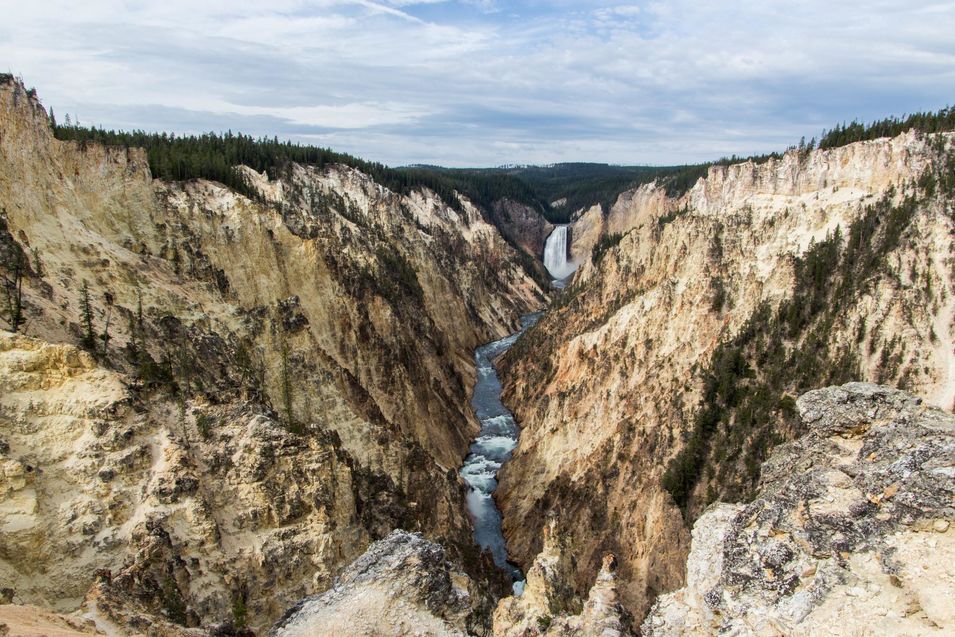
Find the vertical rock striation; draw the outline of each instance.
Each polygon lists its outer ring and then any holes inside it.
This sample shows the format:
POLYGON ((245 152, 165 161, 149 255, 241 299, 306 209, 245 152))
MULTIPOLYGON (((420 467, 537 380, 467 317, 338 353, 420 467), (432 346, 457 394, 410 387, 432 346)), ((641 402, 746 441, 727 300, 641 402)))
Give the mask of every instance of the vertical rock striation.
POLYGON ((559 512, 561 531, 570 535, 579 567, 574 585, 579 594, 588 589, 606 552, 617 554, 621 597, 634 614, 643 615, 656 595, 681 586, 690 537, 685 525, 714 501, 751 498, 769 449, 806 431, 795 413, 794 398, 810 388, 859 379, 904 387, 947 409, 955 402, 953 194, 937 184, 952 183, 952 136, 911 134, 808 153, 790 152, 778 160, 714 168, 684 196, 673 200, 653 184, 622 194, 605 219, 602 232, 624 233, 595 263, 587 259, 549 313, 513 347, 503 361, 504 398, 523 427, 519 445, 502 475, 498 495, 511 555, 527 566, 541 549, 541 533, 548 511, 559 512))
POLYGON ((290 165, 275 179, 240 166, 254 200, 205 179, 171 183, 152 179, 143 150, 56 141, 44 108, 20 83, 6 78, 0 84, 0 248, 27 256, 24 336, 4 334, 0 340, 0 572, 20 602, 47 604, 65 612, 81 605, 98 569, 105 571, 102 621, 124 614, 121 601, 188 627, 229 621, 261 629, 294 601, 327 588, 341 568, 395 528, 420 530, 437 539, 481 581, 487 565, 474 551, 457 468, 478 425, 467 406, 475 371, 471 354, 476 345, 514 331, 520 315, 539 308, 546 298, 510 246, 470 201, 458 213, 428 190, 399 196, 352 168, 290 165))

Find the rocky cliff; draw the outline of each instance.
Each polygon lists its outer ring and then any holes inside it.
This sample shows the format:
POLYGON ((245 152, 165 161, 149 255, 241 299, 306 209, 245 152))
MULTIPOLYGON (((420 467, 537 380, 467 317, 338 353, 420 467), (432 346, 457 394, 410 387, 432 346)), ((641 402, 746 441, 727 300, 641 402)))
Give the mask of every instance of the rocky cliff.
POLYGON ((205 180, 170 183, 152 179, 143 151, 56 141, 42 105, 16 81, 0 84, 0 246, 7 291, 22 288, 23 321, 0 339, 0 577, 16 600, 70 611, 82 604, 98 571, 97 598, 86 606, 104 622, 140 611, 187 626, 227 621, 256 628, 267 626, 296 599, 327 589, 336 574, 372 542, 396 528, 419 530, 442 542, 480 581, 485 563, 474 552, 457 469, 477 424, 466 405, 474 377, 472 348, 514 329, 521 314, 541 306, 545 296, 519 263, 517 253, 467 200, 458 213, 427 190, 398 196, 352 168, 291 165, 275 180, 243 168, 253 199, 205 180))
POLYGON ((555 227, 545 219, 541 213, 527 205, 518 203, 508 199, 503 199, 496 203, 491 211, 496 226, 500 228, 504 236, 510 240, 527 254, 537 260, 539 266, 543 253, 546 239, 555 227))
MULTIPOLYGON (((487 633, 481 613, 475 610, 475 596, 479 594, 472 580, 448 559, 444 548, 416 534, 395 531, 383 540, 377 542, 345 570, 328 591, 305 599, 290 608, 269 632, 270 637, 298 637, 349 634, 366 635, 457 637, 487 633)), ((603 566, 585 601, 579 598, 568 585, 576 568, 573 555, 564 539, 557 534, 553 522, 545 529, 544 548, 534 561, 520 595, 502 599, 494 612, 492 634, 496 637, 621 637, 630 633, 631 618, 621 604, 616 585, 615 560, 612 555, 605 556, 603 566)))
MULTIPOLYGON (((851 383, 807 392, 796 401, 796 410, 808 433, 776 449, 765 464, 754 500, 747 504, 713 503, 696 521, 686 572, 686 587, 659 597, 639 630, 645 636, 872 634, 903 635, 946 635, 955 621, 950 602, 955 586, 947 569, 955 552, 955 480, 955 416, 907 392, 873 384, 851 383)), ((415 535, 396 530, 349 567, 331 590, 295 605, 271 631, 274 636, 357 634, 408 635, 473 635, 472 582, 448 562, 442 548, 415 535)), ((548 514, 541 551, 534 560, 521 595, 501 599, 494 613, 492 634, 496 637, 619 637, 633 633, 632 618, 621 601, 616 557, 606 554, 591 589, 582 597, 576 590, 578 537, 561 531, 557 514, 548 514)))
POLYGON ((402 531, 395 531, 384 539, 375 543, 337 579, 333 588, 323 594, 303 600, 294 606, 270 631, 270 637, 306 637, 324 635, 427 635, 437 637, 464 637, 475 632, 480 625, 474 616, 474 598, 478 593, 470 579, 447 559, 444 548, 419 536, 402 531))
POLYGON ((578 566, 574 587, 580 595, 589 588, 607 551, 617 554, 619 594, 638 618, 658 594, 682 586, 690 537, 686 526, 713 500, 741 501, 753 496, 761 466, 772 447, 806 431, 796 415, 794 399, 808 389, 859 379, 904 387, 948 409, 955 398, 953 250, 952 136, 909 134, 823 151, 789 152, 781 159, 714 168, 681 198, 671 198, 657 185, 644 186, 621 196, 605 218, 585 215, 590 232, 620 235, 585 263, 549 313, 509 352, 504 362, 505 399, 524 428, 514 458, 504 469, 498 494, 510 550, 521 565, 529 566, 541 548, 541 530, 550 511, 559 513, 561 533, 571 535, 578 566))
POLYGON ((880 386, 855 383, 808 392, 796 402, 810 433, 778 449, 765 466, 757 498, 750 504, 716 504, 707 509, 694 526, 685 587, 660 597, 641 628, 644 636, 733 634, 838 635, 943 635, 955 627, 955 583, 948 568, 955 556, 955 531, 950 530, 955 513, 955 418, 951 413, 927 406, 915 396, 880 386))
POLYGON ((530 637, 539 635, 549 637, 619 637, 630 634, 632 619, 621 603, 617 588, 616 559, 612 554, 605 555, 599 572, 585 600, 578 596, 572 586, 578 568, 573 548, 567 536, 561 536, 557 529, 557 519, 551 515, 544 530, 543 547, 526 574, 526 583, 519 596, 506 597, 500 601, 494 614, 493 633, 494 637, 530 637))

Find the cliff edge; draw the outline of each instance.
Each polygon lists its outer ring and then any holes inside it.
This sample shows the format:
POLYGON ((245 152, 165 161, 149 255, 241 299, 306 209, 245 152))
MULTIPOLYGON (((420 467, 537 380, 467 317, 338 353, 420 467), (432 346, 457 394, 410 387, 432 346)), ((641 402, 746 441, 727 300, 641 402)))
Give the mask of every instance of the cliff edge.
POLYGON ((777 449, 763 467, 763 479, 756 499, 748 505, 717 503, 708 508, 694 526, 685 587, 660 597, 641 627, 644 636, 732 634, 737 635, 874 634, 875 626, 882 635, 941 635, 955 627, 955 583, 949 566, 955 561, 955 533, 950 529, 955 509, 955 415, 926 405, 912 394, 872 384, 852 383, 808 392, 796 404, 810 433, 777 449))

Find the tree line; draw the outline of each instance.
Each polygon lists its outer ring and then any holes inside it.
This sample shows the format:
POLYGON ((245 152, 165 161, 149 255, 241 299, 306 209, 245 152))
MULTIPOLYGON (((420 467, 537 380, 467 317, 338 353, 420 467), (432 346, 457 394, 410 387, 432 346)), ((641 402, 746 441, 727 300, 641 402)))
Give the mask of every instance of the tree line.
POLYGON ((293 163, 321 168, 328 165, 345 165, 359 170, 390 190, 403 195, 425 187, 440 197, 446 204, 459 211, 464 210, 455 192, 459 192, 479 205, 488 206, 496 200, 506 197, 541 208, 543 204, 526 184, 505 175, 483 174, 478 171, 444 171, 428 168, 411 167, 393 168, 377 162, 371 162, 326 148, 281 141, 277 138, 255 137, 230 131, 222 134, 181 135, 140 131, 126 132, 71 124, 57 125, 54 118, 53 127, 56 139, 130 148, 145 148, 152 176, 169 181, 180 181, 199 178, 216 181, 252 198, 257 196, 234 167, 241 165, 266 173, 273 179, 281 177, 293 163))
POLYGON ((844 146, 855 142, 872 140, 884 137, 893 137, 912 129, 925 133, 952 132, 955 128, 955 107, 950 106, 941 109, 936 112, 919 112, 903 117, 889 117, 866 124, 855 120, 849 124, 844 123, 824 133, 819 144, 819 148, 826 149, 844 146))
MULTIPOLYGON (((137 131, 128 132, 81 126, 74 122, 60 125, 51 117, 57 139, 145 148, 153 176, 175 182, 199 177, 216 181, 252 198, 257 196, 234 167, 244 165, 275 178, 282 176, 292 163, 320 167, 332 164, 342 164, 359 170, 394 192, 404 194, 423 188, 431 190, 447 204, 460 212, 464 209, 456 194, 461 193, 486 211, 498 200, 505 198, 531 206, 551 222, 564 224, 575 211, 600 203, 606 211, 622 192, 657 180, 672 198, 683 195, 712 167, 752 161, 758 164, 783 157, 777 152, 745 157, 734 155, 710 162, 673 166, 630 166, 590 163, 565 163, 546 166, 511 166, 483 169, 451 169, 434 166, 391 167, 325 148, 230 132, 183 135, 137 131), (551 207, 551 202, 564 200, 563 205, 551 207)), ((820 140, 801 141, 790 148, 806 155, 815 148, 829 149, 861 141, 896 135, 911 129, 930 133, 955 131, 955 108, 947 107, 935 112, 920 112, 899 118, 891 117, 865 124, 855 121, 824 131, 820 140)))

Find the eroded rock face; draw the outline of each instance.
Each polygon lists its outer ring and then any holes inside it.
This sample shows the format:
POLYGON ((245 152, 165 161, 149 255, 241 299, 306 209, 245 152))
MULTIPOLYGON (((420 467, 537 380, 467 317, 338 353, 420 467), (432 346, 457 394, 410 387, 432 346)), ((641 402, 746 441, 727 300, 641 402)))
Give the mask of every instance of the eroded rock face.
POLYGON ((612 555, 605 555, 597 577, 584 603, 574 592, 573 585, 577 568, 568 538, 558 535, 556 518, 552 516, 544 532, 543 549, 527 573, 526 583, 521 595, 501 599, 494 614, 493 637, 528 637, 537 636, 562 637, 619 637, 630 634, 631 618, 622 605, 617 587, 616 558, 612 555))
POLYGON ((27 606, 7 604, 0 604, 0 635, 7 637, 80 637, 101 636, 107 634, 97 630, 92 620, 84 620, 63 616, 35 606, 27 606))
MULTIPOLYGON (((640 617, 658 594, 681 586, 690 537, 686 527, 711 501, 750 498, 761 463, 771 445, 795 438, 806 429, 795 416, 793 400, 804 391, 834 382, 862 380, 902 386, 946 409, 955 401, 955 285, 951 196, 919 196, 903 232, 878 257, 879 266, 857 276, 854 293, 825 301, 828 319, 809 340, 794 335, 772 313, 808 284, 797 276, 796 261, 840 228, 844 250, 852 223, 874 213, 873 227, 888 228, 891 208, 914 196, 923 170, 945 168, 953 137, 907 134, 804 155, 790 153, 778 161, 714 169, 682 198, 668 198, 664 190, 651 184, 621 195, 607 217, 605 231, 626 233, 597 263, 585 259, 573 282, 544 317, 503 359, 504 401, 512 408, 523 430, 513 458, 503 469, 498 494, 510 554, 526 568, 538 553, 548 511, 559 510, 561 533, 571 534, 579 567, 574 587, 581 596, 589 588, 607 551, 619 558, 618 585, 629 610, 640 617), (665 469, 687 446, 706 395, 710 368, 721 378, 742 378, 739 396, 758 390, 762 377, 759 346, 745 352, 747 366, 716 368, 713 353, 754 325, 786 343, 787 353, 772 360, 794 360, 793 352, 807 352, 806 369, 826 357, 846 361, 838 380, 826 380, 834 365, 804 375, 800 383, 772 396, 757 435, 732 422, 720 424, 720 444, 703 445, 704 468, 681 510, 662 486, 665 469)), ((725 413, 726 400, 716 403, 717 413, 725 413)))
POLYGON ((518 203, 508 199, 504 199, 494 204, 492 212, 495 217, 496 222, 506 237, 510 239, 530 256, 541 259, 546 239, 554 227, 542 216, 540 212, 524 204, 518 203))
MULTIPOLYGON (((197 401, 184 404, 158 396, 146 404, 127 390, 119 373, 102 368, 90 354, 73 347, 0 332, 0 428, 5 450, 0 456, 0 534, 3 542, 0 576, 19 602, 36 600, 66 612, 83 604, 98 571, 112 592, 95 615, 125 623, 122 600, 141 606, 144 611, 187 625, 232 619, 234 605, 240 602, 264 616, 277 616, 290 602, 331 581, 335 563, 354 555, 371 538, 361 512, 377 506, 362 499, 371 486, 337 440, 327 433, 299 437, 253 405, 213 405, 197 401)), ((382 488, 379 498, 397 497, 382 488)))
POLYGON ((260 630, 296 600, 327 588, 340 570, 394 528, 418 529, 439 540, 473 573, 482 573, 456 470, 478 425, 468 407, 475 346, 514 331, 520 315, 539 308, 545 296, 520 264, 517 252, 469 201, 457 212, 427 190, 398 196, 351 168, 290 166, 278 180, 241 167, 255 201, 208 180, 167 183, 152 179, 144 151, 56 141, 43 107, 16 80, 0 83, 0 244, 28 256, 31 267, 23 283, 28 338, 3 334, 0 346, 0 580, 16 590, 16 600, 68 611, 81 605, 98 569, 110 571, 114 595, 104 605, 117 618, 125 616, 119 600, 191 627, 238 620, 260 630), (76 347, 86 337, 82 283, 88 286, 92 338, 85 354, 76 347))
POLYGON ((684 588, 661 597, 641 627, 643 636, 685 635, 855 634, 912 635, 946 634, 955 623, 955 587, 949 567, 955 560, 955 531, 950 530, 955 512, 955 416, 902 391, 868 384, 856 383, 809 392, 798 400, 798 410, 810 433, 778 449, 763 468, 762 484, 756 500, 747 505, 715 504, 695 523, 684 588))
POLYGON ((570 225, 571 236, 570 255, 572 261, 578 264, 582 264, 589 259, 594 246, 600 238, 607 230, 602 206, 598 204, 588 209, 580 211, 570 225))
POLYGON ((445 551, 440 545, 427 541, 419 534, 395 531, 387 537, 375 543, 337 578, 332 588, 324 593, 301 601, 288 611, 269 633, 270 637, 297 637, 354 635, 460 637, 470 634, 474 625, 479 623, 474 617, 476 600, 472 582, 460 569, 449 562, 445 551))

